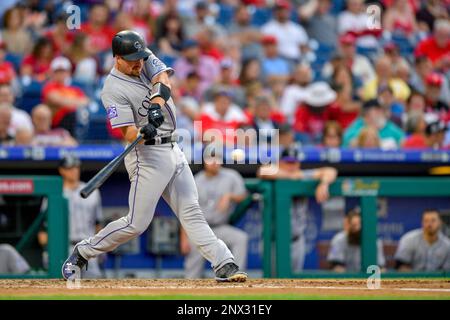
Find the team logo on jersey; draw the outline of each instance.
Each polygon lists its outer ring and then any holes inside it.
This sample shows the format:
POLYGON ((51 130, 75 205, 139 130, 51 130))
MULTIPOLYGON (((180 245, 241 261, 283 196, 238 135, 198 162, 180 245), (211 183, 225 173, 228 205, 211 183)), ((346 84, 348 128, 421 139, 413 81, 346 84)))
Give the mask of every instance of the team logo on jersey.
POLYGON ((163 62, 157 58, 154 58, 152 61, 152 65, 155 67, 161 67, 163 66, 163 62))
POLYGON ((118 117, 118 114, 117 109, 115 105, 112 105, 108 107, 107 116, 108 114, 108 119, 112 119, 118 117))
POLYGON ((142 50, 142 44, 140 42, 136 41, 134 44, 134 47, 140 51, 142 50))

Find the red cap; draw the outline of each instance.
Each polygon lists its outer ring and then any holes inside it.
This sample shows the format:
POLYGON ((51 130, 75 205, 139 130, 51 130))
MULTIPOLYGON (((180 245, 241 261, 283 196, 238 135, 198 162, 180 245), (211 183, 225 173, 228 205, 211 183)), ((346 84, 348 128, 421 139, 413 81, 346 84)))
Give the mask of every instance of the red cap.
POLYGON ((436 86, 441 86, 443 82, 443 77, 441 74, 434 72, 431 73, 427 75, 425 80, 426 84, 436 86))
POLYGON ((261 38, 261 42, 263 45, 276 44, 277 44, 277 38, 275 36, 271 35, 264 35, 262 39, 261 38))
POLYGON ((349 33, 347 33, 341 36, 340 35, 339 42, 342 44, 354 45, 356 41, 356 37, 353 35, 349 33))
POLYGON ((277 0, 275 3, 275 8, 280 8, 290 10, 291 8, 291 6, 290 1, 284 0, 277 0))
POLYGON ((395 42, 389 41, 391 42, 387 42, 384 46, 384 50, 386 51, 390 51, 397 50, 398 48, 398 47, 395 42))

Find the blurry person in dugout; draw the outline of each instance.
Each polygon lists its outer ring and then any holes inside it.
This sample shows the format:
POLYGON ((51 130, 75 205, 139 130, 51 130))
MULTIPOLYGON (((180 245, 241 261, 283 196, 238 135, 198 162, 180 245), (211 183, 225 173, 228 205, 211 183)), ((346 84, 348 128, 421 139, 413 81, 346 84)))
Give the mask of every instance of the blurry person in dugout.
MULTIPOLYGON (((102 214, 102 210, 100 192, 96 189, 87 199, 83 199, 80 195, 80 191, 86 184, 80 180, 80 172, 81 162, 79 158, 73 155, 65 155, 59 163, 58 171, 63 180, 63 193, 68 202, 69 224, 69 252, 73 251, 73 246, 83 239, 92 236, 101 229, 102 214)), ((99 266, 99 258, 90 259, 88 269, 82 271, 82 278, 99 278, 103 276, 99 266)), ((38 240, 41 246, 46 250, 49 241, 46 226, 38 233, 38 240)), ((44 267, 47 263, 46 251, 44 252, 44 267)), ((100 256, 101 260, 104 256, 100 256)))
MULTIPOLYGON (((302 169, 299 159, 298 151, 296 146, 292 145, 282 151, 278 164, 262 165, 258 170, 257 174, 259 178, 269 180, 281 179, 300 180, 317 180, 318 184, 315 191, 315 198, 318 203, 322 205, 322 210, 329 201, 328 208, 335 207, 338 211, 343 204, 341 201, 334 202, 334 198, 330 199, 329 186, 336 180, 337 174, 337 169, 330 167, 326 167, 311 169, 302 169)), ((308 220, 308 198, 304 197, 294 197, 291 208, 291 249, 292 271, 297 272, 303 271, 305 259, 307 252, 305 233, 308 220)))
MULTIPOLYGON (((361 272, 361 217, 359 208, 354 208, 356 209, 350 210, 344 219, 344 228, 332 238, 327 258, 328 263, 330 264, 333 271, 338 272, 361 272)), ((384 272, 385 263, 385 259, 383 251, 383 246, 381 240, 377 240, 377 264, 384 272)))
POLYGON ((0 244, 0 274, 24 274, 28 273, 31 269, 28 263, 22 255, 12 246, 8 244, 4 243, 5 244, 0 244))
MULTIPOLYGON (((245 187, 245 182, 241 175, 235 169, 225 168, 222 166, 223 158, 222 152, 215 147, 205 148, 204 155, 204 170, 200 171, 194 176, 195 182, 198 188, 198 196, 199 204, 204 213, 204 216, 214 233, 228 245, 237 263, 241 269, 245 269, 247 264, 248 246, 248 234, 243 230, 229 224, 229 220, 238 203, 242 202, 247 196, 247 191, 245 187)), ((185 277, 191 279, 202 278, 204 270, 205 260, 201 255, 197 248, 189 241, 185 231, 181 228, 180 243, 181 254, 185 255, 184 265, 185 277)))
POLYGON ((408 232, 401 237, 395 256, 397 270, 405 272, 411 271, 418 272, 450 271, 450 239, 442 233, 442 221, 439 210, 434 209, 426 209, 422 215, 422 228, 416 229, 408 232))

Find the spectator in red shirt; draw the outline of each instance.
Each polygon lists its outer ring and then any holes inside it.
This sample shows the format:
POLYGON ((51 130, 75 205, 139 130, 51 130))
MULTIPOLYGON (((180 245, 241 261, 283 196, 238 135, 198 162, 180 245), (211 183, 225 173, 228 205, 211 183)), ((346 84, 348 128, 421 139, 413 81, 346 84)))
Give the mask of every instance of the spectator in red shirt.
POLYGON ((107 5, 102 3, 98 3, 93 5, 90 11, 89 16, 89 21, 81 25, 81 32, 87 33, 89 40, 89 45, 94 53, 98 53, 109 50, 111 45, 112 40, 115 34, 115 30, 110 26, 108 22, 109 16, 109 9, 107 5))
MULTIPOLYGON (((445 135, 447 128, 443 121, 433 121, 425 125, 425 129, 422 129, 423 125, 420 124, 417 132, 410 136, 404 143, 402 148, 409 149, 420 149, 431 148, 436 150, 443 149, 444 145, 445 135)), ((426 122, 423 119, 422 122, 426 122)))
POLYGON ((304 102, 296 111, 293 129, 297 132, 296 138, 303 143, 320 143, 322 136, 325 124, 328 120, 334 120, 331 112, 330 107, 336 100, 337 95, 335 91, 331 89, 329 85, 325 82, 317 82, 310 85, 305 92, 304 102))
POLYGON ((68 18, 66 14, 60 14, 56 19, 55 24, 50 27, 44 34, 47 39, 49 39, 53 46, 55 55, 67 54, 69 48, 73 40, 75 33, 67 28, 67 18, 68 18))
POLYGON ((213 30, 210 28, 202 28, 195 36, 199 45, 201 52, 204 55, 209 56, 219 61, 224 57, 223 53, 218 48, 216 44, 216 37, 213 30))
POLYGON ((427 122, 426 124, 424 113, 416 110, 417 111, 411 111, 408 116, 406 123, 406 131, 411 133, 404 141, 401 148, 408 149, 419 149, 427 147, 427 139, 426 134, 427 122))
POLYGON ((443 75, 435 72, 431 72, 425 79, 425 93, 426 105, 425 110, 427 114, 434 114, 436 118, 441 120, 446 121, 450 120, 449 105, 444 101, 440 101, 441 92, 441 88, 443 84, 443 75))
POLYGON ((0 41, 0 84, 8 84, 12 82, 12 81, 16 79, 16 73, 14 69, 14 66, 10 62, 5 60, 6 54, 6 45, 5 43, 0 41))
POLYGON ((248 119, 244 112, 240 108, 232 103, 232 97, 229 91, 224 88, 218 88, 214 96, 214 99, 212 103, 206 103, 203 107, 200 117, 202 128, 198 131, 201 131, 203 139, 207 141, 211 141, 211 135, 217 138, 221 138, 224 140, 233 142, 235 139, 235 130, 245 124, 248 124, 248 119), (220 133, 221 137, 215 136, 220 133))
POLYGON ((32 119, 34 126, 35 130, 34 135, 32 142, 33 145, 42 146, 76 146, 77 144, 76 140, 71 136, 67 130, 61 128, 51 129, 52 116, 50 108, 46 105, 40 104, 33 108, 32 113, 32 119))
POLYGON ((436 20, 435 22, 433 35, 419 43, 415 51, 415 56, 425 55, 432 61, 435 68, 444 70, 450 67, 449 62, 448 56, 450 53, 450 22, 447 20, 440 19, 442 20, 436 20))
POLYGON ((54 49, 51 43, 48 39, 44 38, 40 38, 35 44, 31 54, 25 57, 22 62, 21 71, 22 82, 26 85, 30 83, 32 78, 38 82, 42 82, 46 80, 49 74, 50 64, 54 56, 54 49))
POLYGON ((42 93, 42 99, 50 108, 52 112, 52 127, 54 128, 58 127, 65 128, 73 136, 75 132, 76 120, 76 112, 78 108, 84 107, 90 102, 82 90, 69 84, 71 77, 71 71, 72 67, 70 61, 64 57, 56 57, 51 64, 51 77, 44 87, 42 93))
POLYGON ((362 90, 360 84, 352 74, 350 68, 339 64, 334 71, 330 83, 332 89, 336 91, 337 95, 336 102, 334 106, 338 114, 336 119, 344 130, 358 117, 361 107, 360 99, 362 90))

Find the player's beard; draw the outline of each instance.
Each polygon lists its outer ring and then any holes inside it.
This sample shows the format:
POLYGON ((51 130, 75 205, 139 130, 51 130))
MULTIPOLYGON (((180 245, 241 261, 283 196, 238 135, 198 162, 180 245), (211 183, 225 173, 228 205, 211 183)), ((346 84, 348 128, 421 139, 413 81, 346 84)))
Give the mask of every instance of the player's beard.
POLYGON ((137 68, 132 68, 131 71, 131 75, 134 76, 139 77, 142 69, 141 67, 135 67, 137 68))
POLYGON ((358 231, 354 232, 350 231, 348 234, 348 244, 353 245, 360 245, 361 241, 361 231, 358 231))

